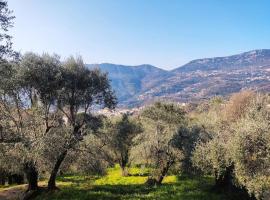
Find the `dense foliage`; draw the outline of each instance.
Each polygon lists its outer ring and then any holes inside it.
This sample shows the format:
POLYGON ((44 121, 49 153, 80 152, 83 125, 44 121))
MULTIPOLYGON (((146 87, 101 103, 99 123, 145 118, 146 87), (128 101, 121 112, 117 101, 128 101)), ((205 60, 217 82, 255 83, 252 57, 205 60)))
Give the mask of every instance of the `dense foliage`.
POLYGON ((269 192, 270 185, 269 168, 270 165, 269 160, 269 147, 270 143, 269 136, 269 95, 256 94, 249 91, 245 91, 232 96, 229 101, 218 105, 218 109, 209 108, 206 115, 204 112, 200 117, 205 118, 201 122, 211 132, 211 136, 208 141, 203 141, 198 143, 193 154, 193 163, 205 173, 210 173, 216 176, 216 184, 222 187, 232 190, 238 189, 247 190, 249 194, 259 199, 264 198, 266 199, 269 192), (215 119, 215 124, 210 123, 215 119))

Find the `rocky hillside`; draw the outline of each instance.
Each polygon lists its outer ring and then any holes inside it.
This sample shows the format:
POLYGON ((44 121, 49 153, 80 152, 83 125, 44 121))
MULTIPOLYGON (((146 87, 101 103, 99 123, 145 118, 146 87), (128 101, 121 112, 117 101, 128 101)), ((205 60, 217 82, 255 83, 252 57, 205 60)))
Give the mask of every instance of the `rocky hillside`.
POLYGON ((199 99, 209 98, 216 95, 227 95, 245 89, 253 89, 265 91, 270 91, 270 50, 265 49, 261 50, 256 50, 231 56, 200 59, 192 61, 182 66, 170 71, 163 70, 150 65, 128 66, 110 64, 88 65, 91 68, 98 67, 102 70, 107 72, 118 97, 120 106, 131 107, 153 101, 159 99, 166 99, 183 102, 201 100, 199 99))
POLYGON ((270 49, 262 49, 260 50, 255 50, 247 52, 240 54, 224 57, 219 57, 200 59, 194 60, 188 63, 173 70, 173 72, 189 72, 199 70, 205 71, 218 70, 225 70, 236 69, 245 68, 251 66, 259 66, 268 65, 270 62, 270 49))

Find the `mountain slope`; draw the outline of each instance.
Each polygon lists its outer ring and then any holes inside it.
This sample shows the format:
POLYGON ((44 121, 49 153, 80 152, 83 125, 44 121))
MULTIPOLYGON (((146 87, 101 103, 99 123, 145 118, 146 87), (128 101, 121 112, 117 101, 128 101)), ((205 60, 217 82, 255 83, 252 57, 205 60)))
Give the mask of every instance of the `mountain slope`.
POLYGON ((111 64, 109 63, 103 63, 101 64, 88 64, 87 67, 92 68, 99 68, 103 71, 108 72, 109 78, 111 81, 112 86, 115 91, 119 101, 121 105, 127 100, 140 93, 152 87, 158 83, 162 78, 167 76, 170 73, 165 70, 160 69, 151 65, 128 66, 111 64))
POLYGON ((199 70, 207 71, 212 70, 220 70, 237 69, 250 66, 261 66, 266 65, 270 63, 270 49, 262 49, 258 50, 255 50, 235 55, 224 57, 219 57, 200 59, 194 60, 184 65, 173 70, 171 71, 176 72, 189 72, 199 70))
POLYGON ((159 99, 166 99, 183 102, 191 101, 195 101, 217 95, 221 95, 225 96, 243 89, 252 89, 270 92, 270 49, 261 49, 247 52, 231 56, 200 59, 194 60, 186 64, 171 71, 163 70, 150 65, 131 66, 115 65, 106 63, 98 65, 87 65, 91 68, 98 66, 101 70, 108 72, 109 76, 112 82, 112 86, 115 90, 119 100, 119 105, 125 107, 139 105, 159 99))

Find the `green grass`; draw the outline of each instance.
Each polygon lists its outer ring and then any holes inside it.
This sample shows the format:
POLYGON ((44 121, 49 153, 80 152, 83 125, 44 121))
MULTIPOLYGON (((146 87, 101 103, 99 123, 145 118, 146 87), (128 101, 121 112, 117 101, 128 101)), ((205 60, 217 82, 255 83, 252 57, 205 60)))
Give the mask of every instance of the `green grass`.
MULTIPOLYGON (((131 168, 129 171, 131 175, 127 177, 121 177, 121 173, 119 167, 116 167, 108 170, 108 175, 103 177, 85 176, 63 176, 58 179, 58 186, 62 189, 51 194, 44 193, 36 199, 38 200, 92 200, 133 200, 137 199, 146 200, 193 200, 197 199, 206 200, 218 200, 239 199, 236 197, 230 197, 223 194, 214 193, 211 189, 214 180, 210 177, 198 178, 194 178, 170 176, 166 177, 162 186, 152 188, 144 186, 147 176, 140 176, 140 169, 136 168, 131 168)), ((147 174, 147 168, 146 171, 142 174, 147 174)))

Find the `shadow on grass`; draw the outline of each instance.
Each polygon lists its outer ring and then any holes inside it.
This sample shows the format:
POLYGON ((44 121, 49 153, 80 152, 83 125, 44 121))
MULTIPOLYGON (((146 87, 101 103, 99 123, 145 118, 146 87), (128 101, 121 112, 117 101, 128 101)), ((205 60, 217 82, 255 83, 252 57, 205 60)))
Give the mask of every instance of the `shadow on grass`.
POLYGON ((75 188, 62 190, 57 192, 58 193, 42 196, 37 199, 42 200, 86 200, 90 199, 97 200, 123 200, 121 199, 129 200, 133 200, 137 199, 144 200, 197 200, 195 199, 202 200, 228 200, 217 194, 210 194, 207 192, 203 192, 199 190, 183 190, 180 188, 178 188, 179 184, 165 184, 158 187, 152 188, 148 188, 143 185, 109 185, 95 186, 92 190, 81 189, 75 188))
POLYGON ((69 176, 59 176, 57 179, 57 181, 66 182, 71 182, 75 184, 77 184, 84 183, 90 181, 88 182, 92 182, 100 178, 99 176, 77 176, 71 175, 69 176))
POLYGON ((94 186, 94 189, 93 187, 92 191, 97 192, 108 192, 112 194, 119 195, 124 195, 137 194, 141 194, 143 195, 151 193, 149 192, 153 192, 158 189, 153 187, 148 187, 143 184, 135 184, 133 185, 102 185, 94 186))
POLYGON ((143 173, 130 173, 129 176, 139 177, 143 177, 147 176, 147 178, 150 174, 150 172, 145 172, 143 173))
POLYGON ((178 180, 177 182, 185 181, 187 182, 191 180, 195 183, 196 183, 197 188, 200 188, 200 190, 204 191, 210 194, 216 194, 222 196, 222 199, 231 200, 254 200, 254 198, 250 197, 246 191, 242 190, 236 190, 229 192, 228 190, 224 189, 221 188, 217 189, 214 187, 215 181, 214 183, 214 178, 209 176, 210 177, 204 176, 205 177, 200 176, 196 176, 180 175, 182 176, 178 176, 178 180))
MULTIPOLYGON (((61 181, 72 181, 72 183, 77 180, 78 186, 73 186, 65 188, 52 194, 44 194, 37 198, 39 200, 87 200, 91 199, 96 200, 133 200, 137 199, 146 200, 239 200, 245 200, 236 194, 228 194, 216 192, 212 192, 213 182, 213 178, 209 177, 195 177, 191 178, 186 176, 180 176, 176 183, 167 183, 157 187, 148 187, 143 184, 138 184, 120 185, 122 184, 111 185, 107 184, 103 185, 94 185, 90 188, 86 188, 80 187, 80 183, 85 183, 86 180, 79 177, 71 180, 71 178, 67 177, 62 178, 61 181)), ((89 182, 95 179, 89 177, 89 182)))

